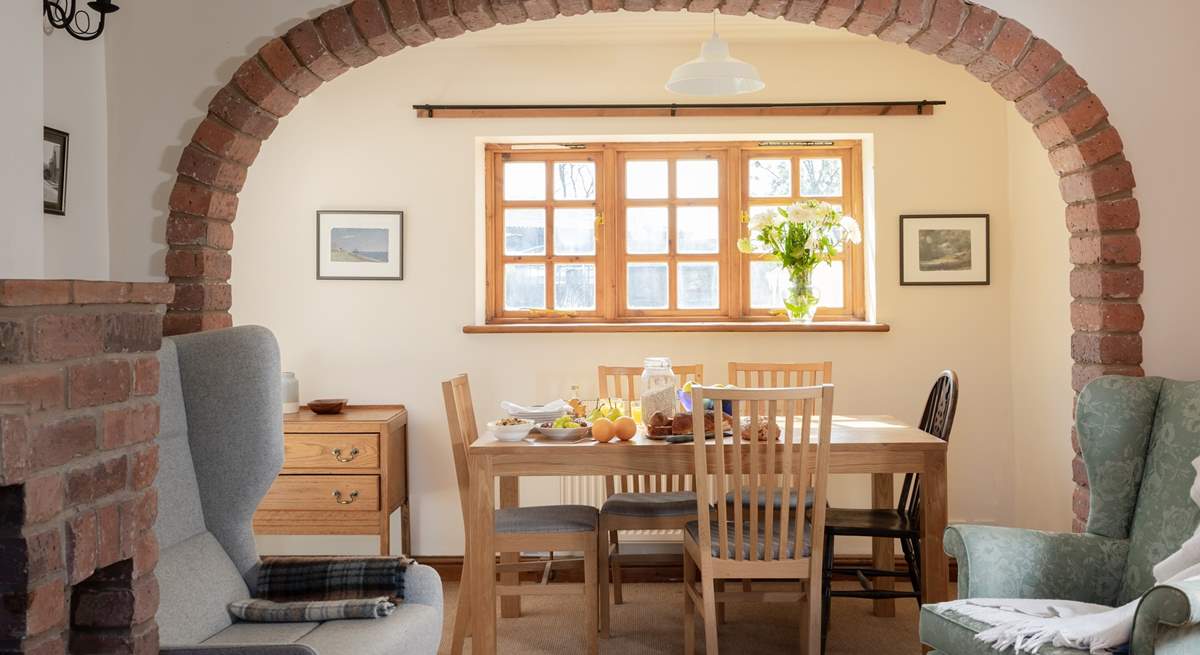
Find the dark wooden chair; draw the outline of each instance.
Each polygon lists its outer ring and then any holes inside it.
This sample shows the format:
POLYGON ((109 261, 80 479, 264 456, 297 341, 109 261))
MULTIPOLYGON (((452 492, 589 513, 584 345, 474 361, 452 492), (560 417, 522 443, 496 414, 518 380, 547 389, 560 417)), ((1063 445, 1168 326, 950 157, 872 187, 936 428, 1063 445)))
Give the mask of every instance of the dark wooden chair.
MULTIPOLYGON (((920 529, 921 498, 919 473, 905 474, 896 509, 829 509, 825 525, 823 629, 823 636, 828 633, 831 597, 847 597, 878 599, 915 598, 920 606, 922 601, 920 547, 920 529), (871 568, 835 567, 833 555, 834 541, 837 536, 892 538, 900 542, 908 570, 901 572, 871 568), (872 580, 883 577, 909 578, 912 591, 876 588, 872 580), (845 575, 857 578, 861 589, 831 590, 830 583, 834 575, 845 575)), ((936 380, 928 397, 919 426, 923 430, 945 441, 949 440, 958 400, 958 378, 953 370, 945 370, 936 380)))

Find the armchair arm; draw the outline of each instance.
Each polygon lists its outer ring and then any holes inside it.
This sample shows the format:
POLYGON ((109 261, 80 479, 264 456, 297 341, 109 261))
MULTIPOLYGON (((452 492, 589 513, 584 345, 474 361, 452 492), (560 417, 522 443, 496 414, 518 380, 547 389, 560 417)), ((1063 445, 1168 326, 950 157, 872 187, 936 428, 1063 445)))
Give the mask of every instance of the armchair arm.
POLYGON ((1144 595, 1139 603, 1135 619, 1131 652, 1135 655, 1161 655, 1191 653, 1200 651, 1200 581, 1190 580, 1156 586, 1144 595))
POLYGON ((179 646, 161 646, 158 652, 162 655, 318 655, 316 651, 306 645, 298 644, 279 644, 267 645, 201 645, 179 646))
POLYGON ((958 598, 980 597, 1001 598, 1050 598, 1074 600, 1111 605, 1117 597, 1127 557, 1128 542, 1090 534, 1054 533, 1013 528, 973 525, 956 525, 947 528, 944 538, 945 552, 958 561, 958 598))

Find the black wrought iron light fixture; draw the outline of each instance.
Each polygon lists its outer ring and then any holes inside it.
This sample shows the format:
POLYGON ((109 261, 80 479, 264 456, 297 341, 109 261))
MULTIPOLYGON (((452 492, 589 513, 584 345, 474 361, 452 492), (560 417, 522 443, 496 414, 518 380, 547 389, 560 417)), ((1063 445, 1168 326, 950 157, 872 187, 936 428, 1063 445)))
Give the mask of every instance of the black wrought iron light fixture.
POLYGON ((64 29, 72 36, 77 39, 87 41, 95 39, 100 36, 104 28, 106 16, 116 11, 120 8, 110 0, 92 0, 86 3, 88 7, 98 15, 98 19, 93 17, 92 13, 76 7, 76 0, 43 0, 43 12, 49 23, 53 28, 64 29))

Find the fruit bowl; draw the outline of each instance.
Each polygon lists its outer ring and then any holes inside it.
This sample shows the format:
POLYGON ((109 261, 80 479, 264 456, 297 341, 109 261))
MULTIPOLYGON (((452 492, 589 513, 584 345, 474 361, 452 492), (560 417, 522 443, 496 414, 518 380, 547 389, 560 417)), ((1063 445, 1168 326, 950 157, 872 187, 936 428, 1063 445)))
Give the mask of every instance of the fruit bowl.
POLYGON ((567 427, 555 428, 553 422, 540 423, 537 427, 538 432, 548 439, 559 440, 574 440, 584 438, 590 433, 591 427, 590 423, 582 419, 575 419, 574 423, 579 423, 579 427, 567 427))

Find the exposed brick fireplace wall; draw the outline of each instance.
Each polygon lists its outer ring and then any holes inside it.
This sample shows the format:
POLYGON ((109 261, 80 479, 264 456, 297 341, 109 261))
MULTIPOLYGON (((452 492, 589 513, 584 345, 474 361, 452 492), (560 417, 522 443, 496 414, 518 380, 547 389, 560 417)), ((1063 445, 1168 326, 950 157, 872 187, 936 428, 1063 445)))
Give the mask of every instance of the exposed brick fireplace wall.
POLYGON ((158 466, 157 446, 152 442, 158 431, 158 365, 155 353, 161 346, 163 307, 174 298, 172 284, 31 280, 0 280, 0 653, 152 654, 158 651, 157 625, 158 587, 153 572, 159 550, 152 528, 157 510, 157 494, 153 484, 158 466))
MULTIPOLYGON (((633 11, 710 11, 810 23, 902 44, 960 66, 1014 104, 1046 149, 1067 207, 1065 223, 1071 235, 1068 257, 1071 263, 1073 386, 1077 392, 1089 381, 1103 374, 1141 375, 1143 312, 1138 300, 1143 288, 1135 180, 1118 131, 1109 122, 1106 107, 1061 52, 1020 23, 972 1, 954 0, 673 0, 355 0, 312 19, 301 20, 245 61, 210 101, 208 112, 182 153, 169 203, 167 273, 180 289, 166 316, 167 335, 230 326, 232 224, 237 212, 239 192, 263 142, 304 97, 345 72, 401 50, 495 26, 592 12, 633 11)), ((1087 514, 1087 479, 1074 436, 1075 530, 1082 530, 1087 514)))

